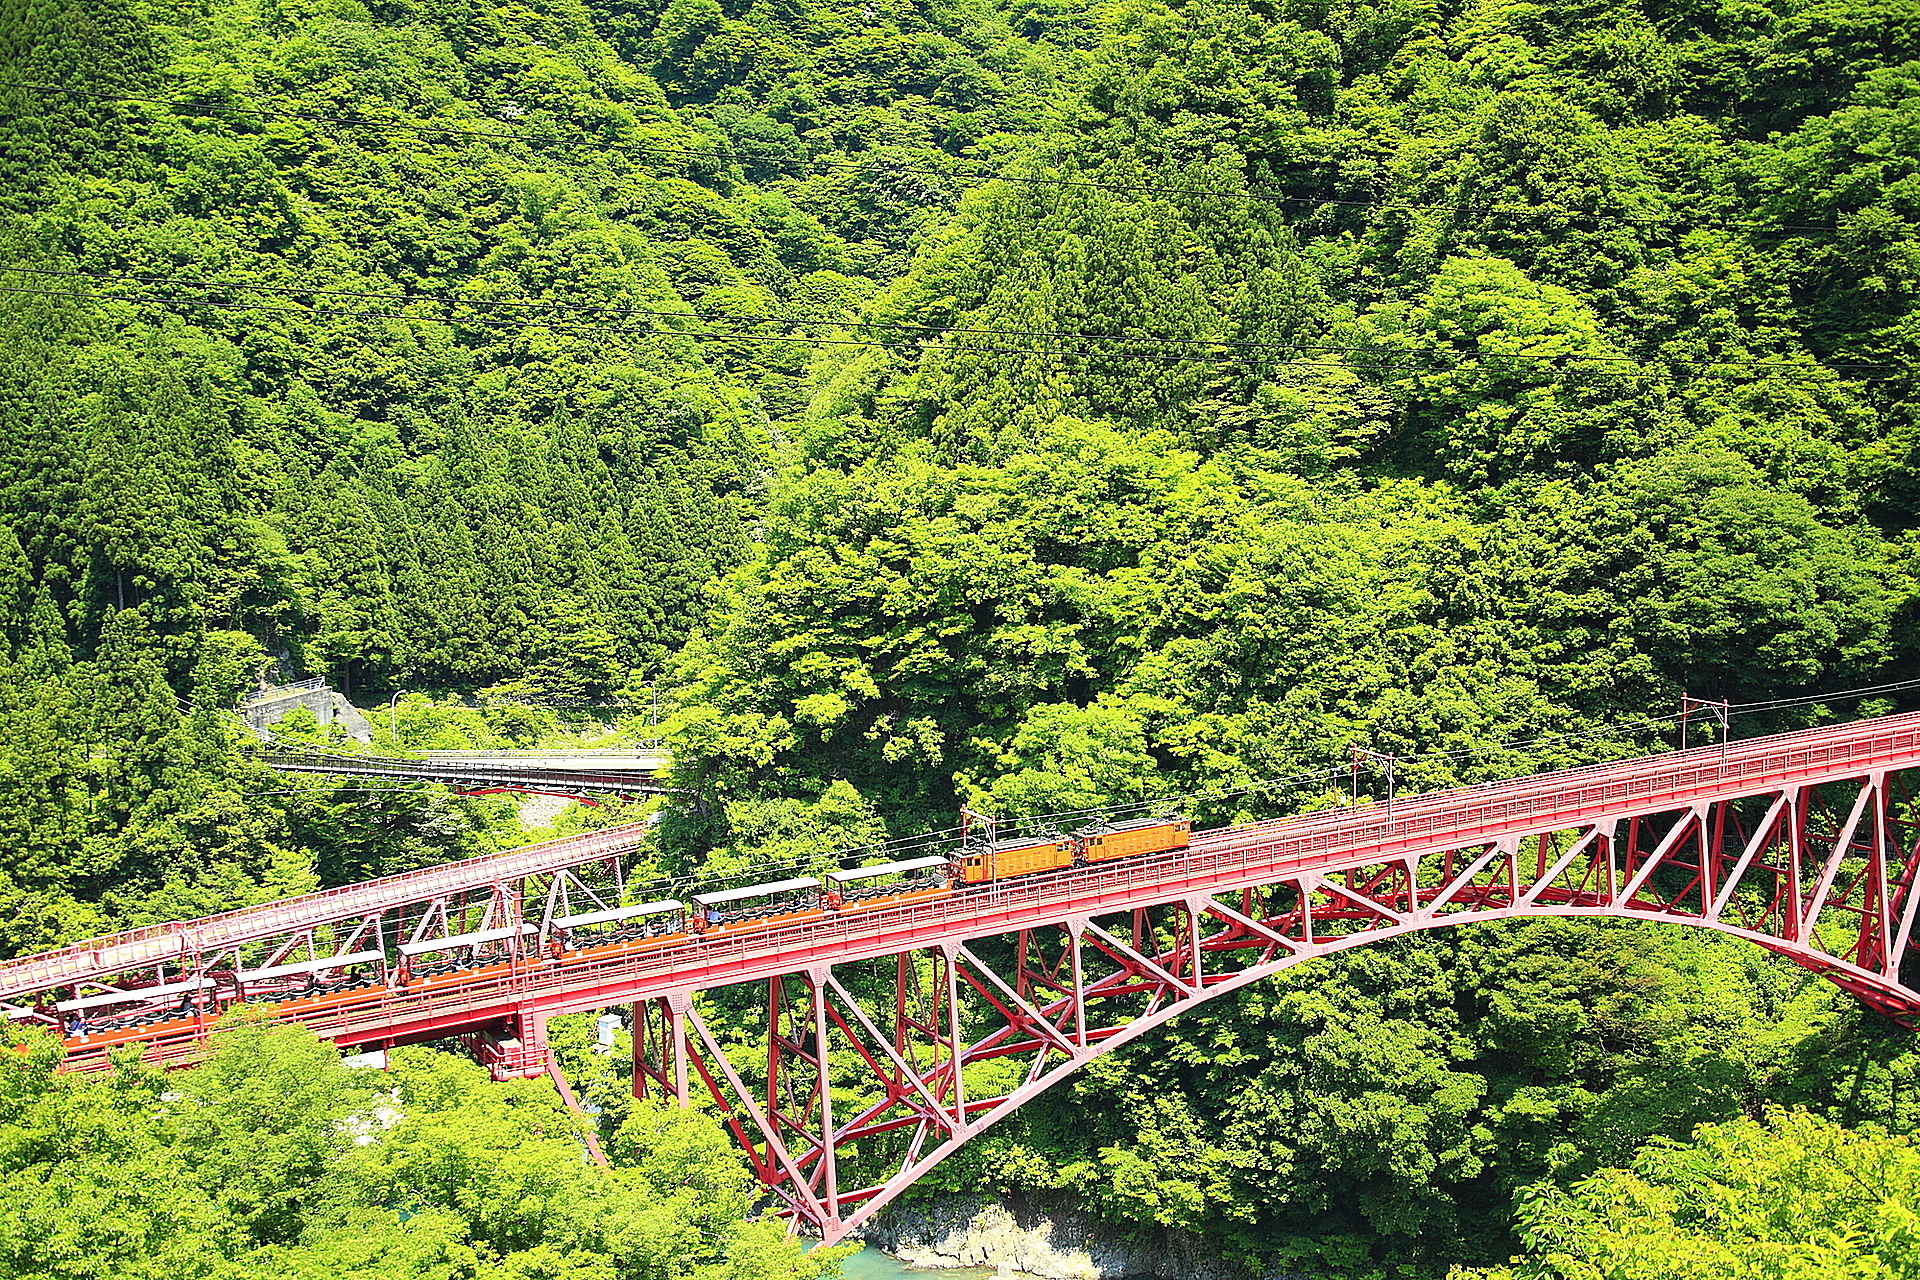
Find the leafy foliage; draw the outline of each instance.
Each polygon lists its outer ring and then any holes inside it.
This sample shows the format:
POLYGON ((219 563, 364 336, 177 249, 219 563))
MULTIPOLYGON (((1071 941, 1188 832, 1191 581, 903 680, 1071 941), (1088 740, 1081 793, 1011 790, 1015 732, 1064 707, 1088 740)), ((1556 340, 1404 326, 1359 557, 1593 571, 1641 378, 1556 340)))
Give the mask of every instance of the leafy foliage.
POLYGON ((587 1160, 577 1123, 542 1082, 492 1084, 481 1067, 430 1049, 399 1049, 388 1072, 352 1071, 305 1030, 244 1022, 218 1034, 206 1065, 172 1077, 127 1061, 105 1076, 55 1074, 59 1044, 37 1036, 13 1047, 0 1103, 0 1193, 11 1208, 0 1231, 0 1273, 12 1277, 192 1276, 236 1280, 281 1276, 440 1280, 754 1280, 836 1275, 840 1250, 803 1255, 777 1224, 742 1222, 753 1200, 751 1176, 717 1124, 679 1109, 637 1109, 620 1131, 610 1172, 587 1160))
MULTIPOLYGON (((660 817, 659 866, 748 868, 946 827, 959 800, 1013 817, 1202 791, 1201 823, 1317 805, 1354 741, 1407 758, 1403 787, 1475 781, 1661 746, 1647 722, 1687 693, 1747 703, 1868 684, 1912 670, 1920 461, 1914 367, 1920 15, 1858 0, 1318 5, 1248 0, 814 5, 770 0, 209 0, 191 5, 25 0, 0 21, 0 837, 0 953, 479 853, 515 834, 499 805, 291 784, 245 761, 218 712, 263 676, 321 674, 369 705, 380 744, 523 746, 571 727, 537 706, 666 699, 680 798, 660 817)), ((957 1164, 955 1176, 1083 1197, 1115 1220, 1190 1226, 1297 1269, 1429 1268, 1504 1255, 1510 1197, 1610 1222, 1663 1201, 1667 1164, 1606 1181, 1644 1143, 1780 1101, 1908 1132, 1913 1057, 1786 974, 1716 944, 1576 923, 1404 943, 1309 970, 1112 1061, 957 1164)), ((74 1088, 71 1166, 44 1148, 13 1249, 55 1249, 34 1266, 188 1270, 255 1252, 285 1274, 600 1275, 624 1245, 578 1216, 601 1186, 560 1138, 506 1139, 538 1107, 464 1086, 446 1063, 407 1077, 438 1102, 352 1167, 388 1189, 324 1211, 287 1189, 336 1154, 317 1138, 242 1134, 107 1123, 141 1078, 74 1088), (188 1195, 167 1153, 230 1138, 263 1171, 256 1184, 209 1158, 188 1195), (110 1241, 68 1204, 139 1204, 110 1241)), ((618 1204, 665 1240, 685 1222, 626 1182, 618 1204)), ((1739 733, 1817 722, 1848 703, 1742 714, 1739 733)))
POLYGON ((1528 1252, 1507 1275, 1528 1280, 1628 1280, 1633 1277, 1913 1276, 1920 1219, 1913 1202, 1913 1178, 1920 1161, 1909 1140, 1848 1131, 1804 1112, 1771 1113, 1764 1122, 1748 1119, 1696 1129, 1690 1143, 1651 1142, 1627 1169, 1607 1169, 1565 1191, 1551 1186, 1530 1189, 1520 1200, 1521 1234, 1528 1252))

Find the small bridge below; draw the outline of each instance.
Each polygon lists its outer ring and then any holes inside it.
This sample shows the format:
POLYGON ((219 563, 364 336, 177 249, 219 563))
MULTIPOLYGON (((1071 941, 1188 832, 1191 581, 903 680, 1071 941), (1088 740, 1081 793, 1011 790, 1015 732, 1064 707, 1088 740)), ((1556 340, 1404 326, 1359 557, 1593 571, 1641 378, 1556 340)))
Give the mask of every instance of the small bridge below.
POLYGON ((434 766, 475 766, 533 768, 543 770, 600 772, 653 771, 670 766, 672 753, 656 744, 637 747, 569 750, 485 751, 427 751, 419 753, 418 759, 434 766))
POLYGON ((256 754, 258 760, 280 771, 433 782, 443 784, 467 794, 526 793, 576 797, 600 794, 628 796, 665 793, 670 788, 655 775, 671 763, 670 752, 656 746, 624 750, 497 752, 429 752, 417 757, 385 757, 267 749, 256 754))

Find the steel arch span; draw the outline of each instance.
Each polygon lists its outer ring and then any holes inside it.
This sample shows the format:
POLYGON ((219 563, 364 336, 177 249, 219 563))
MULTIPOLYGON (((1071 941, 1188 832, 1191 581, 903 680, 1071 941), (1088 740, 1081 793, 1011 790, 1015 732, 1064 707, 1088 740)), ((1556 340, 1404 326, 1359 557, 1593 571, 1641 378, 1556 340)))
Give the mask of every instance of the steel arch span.
POLYGON ((621 926, 584 945, 566 926, 641 912, 624 871, 643 831, 618 828, 191 921, 151 927, 0 965, 0 1013, 59 1028, 68 1011, 112 1013, 67 1038, 69 1068, 101 1067, 111 1046, 140 1043, 149 1062, 191 1062, 224 1003, 259 1003, 341 1045, 379 1046, 464 1035, 498 1075, 535 1075, 551 1068, 544 1030, 552 1016, 632 1005, 636 1092, 715 1105, 766 1186, 796 1220, 831 1241, 844 1237, 963 1143, 1088 1062, 1197 1005, 1308 959, 1424 929, 1487 920, 1586 915, 1669 921, 1741 936, 1829 979, 1890 1018, 1920 1019, 1913 933, 1920 899, 1920 712, 1197 833, 1188 848, 1021 876, 848 910, 807 909, 707 935, 621 926))
MULTIPOLYGON (((1214 891, 1152 895, 999 933, 981 933, 840 964, 825 960, 767 978, 752 1007, 765 1038, 765 1059, 746 1066, 702 1014, 692 988, 635 1005, 635 1092, 679 1099, 710 1098, 786 1209, 831 1241, 844 1237, 964 1143, 1092 1060, 1209 1001, 1315 957, 1417 931, 1482 921, 1582 916, 1656 920, 1715 930, 1759 944, 1835 982, 1881 1012, 1904 1021, 1920 1014, 1920 993, 1901 982, 1895 958, 1908 951, 1914 922, 1915 832, 1890 772, 1697 800, 1678 807, 1441 844, 1350 865, 1299 872, 1214 891)), ((1348 816, 1391 833, 1401 822, 1383 806, 1348 816)))

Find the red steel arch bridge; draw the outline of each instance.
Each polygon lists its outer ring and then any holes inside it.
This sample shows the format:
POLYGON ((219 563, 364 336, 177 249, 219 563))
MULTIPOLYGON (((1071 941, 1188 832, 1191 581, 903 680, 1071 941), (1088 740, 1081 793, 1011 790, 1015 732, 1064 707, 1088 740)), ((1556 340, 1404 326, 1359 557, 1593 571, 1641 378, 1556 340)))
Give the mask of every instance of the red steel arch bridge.
POLYGON ((812 897, 698 933, 649 887, 624 879, 642 829, 617 828, 195 920, 143 928, 0 964, 0 1006, 15 1024, 41 1024, 66 1035, 69 1069, 101 1067, 114 1046, 137 1044, 154 1063, 192 1061, 224 1005, 250 1001, 346 1047, 464 1037, 500 1077, 550 1071, 544 1028, 554 1016, 631 1005, 636 1092, 713 1106, 741 1143, 760 1179, 798 1223, 837 1241, 966 1141, 1092 1059, 1211 999, 1313 957, 1427 928, 1541 916, 1600 916, 1671 921, 1742 937, 1829 979, 1886 1017, 1920 1018, 1920 963, 1913 958, 1920 851, 1920 712, 1874 719, 1201 832, 1183 849, 845 903, 812 897))

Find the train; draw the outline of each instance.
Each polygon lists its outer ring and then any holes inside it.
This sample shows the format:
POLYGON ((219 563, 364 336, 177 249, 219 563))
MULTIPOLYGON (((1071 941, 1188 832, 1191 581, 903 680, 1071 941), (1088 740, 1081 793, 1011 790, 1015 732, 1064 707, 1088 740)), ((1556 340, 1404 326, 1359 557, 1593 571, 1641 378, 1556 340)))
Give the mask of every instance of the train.
POLYGON ((182 982, 83 996, 51 1005, 71 1049, 126 1043, 190 1031, 226 1006, 242 1003, 273 1005, 288 1020, 323 1016, 391 996, 482 983, 505 976, 517 966, 603 961, 700 940, 728 938, 969 893, 1019 877, 1186 849, 1191 839, 1191 819, 1176 815, 1092 824, 1067 833, 998 838, 993 821, 966 813, 960 840, 946 853, 726 889, 553 917, 542 926, 523 924, 397 943, 392 960, 384 947, 251 969, 208 972, 182 982))

